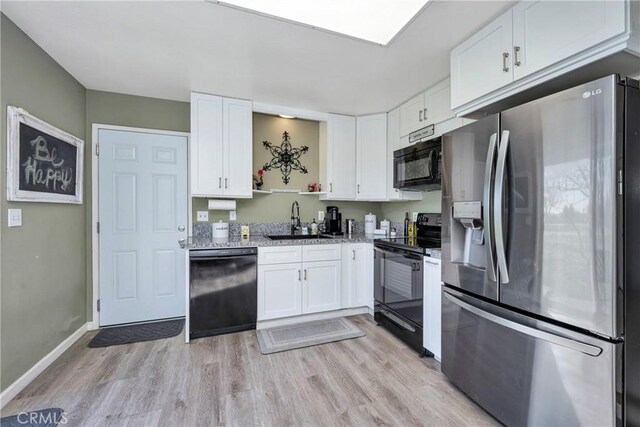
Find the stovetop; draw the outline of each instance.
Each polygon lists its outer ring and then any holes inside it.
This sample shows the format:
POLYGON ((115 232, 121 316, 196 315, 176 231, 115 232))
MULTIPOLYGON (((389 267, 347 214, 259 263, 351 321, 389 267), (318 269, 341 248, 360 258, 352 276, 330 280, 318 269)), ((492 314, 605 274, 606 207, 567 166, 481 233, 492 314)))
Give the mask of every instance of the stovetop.
POLYGON ((399 237, 394 238, 389 238, 377 239, 374 245, 383 247, 387 246, 399 249, 409 250, 415 252, 426 254, 427 249, 440 249, 441 245, 441 242, 430 239, 421 238, 399 237))

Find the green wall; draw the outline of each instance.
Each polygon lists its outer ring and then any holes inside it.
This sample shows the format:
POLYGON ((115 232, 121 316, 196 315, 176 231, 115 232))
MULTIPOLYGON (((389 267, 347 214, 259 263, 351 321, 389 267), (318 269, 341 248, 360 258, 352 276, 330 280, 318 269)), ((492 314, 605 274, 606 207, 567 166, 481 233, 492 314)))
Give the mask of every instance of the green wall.
MULTIPOLYGON (((190 128, 190 103, 91 90, 86 90, 86 125, 87 147, 91 148, 92 130, 93 124, 103 124, 174 131, 189 132, 190 128)), ((86 264, 86 275, 87 289, 86 302, 87 318, 91 321, 93 317, 92 262, 91 252, 92 242, 92 217, 91 204, 92 198, 90 180, 88 180, 86 188, 86 245, 87 249, 86 264)), ((92 173, 91 160, 91 149, 87 149, 86 173, 90 178, 92 173)))
POLYGON ((385 203, 381 203, 381 211, 383 217, 391 221, 403 221, 405 217, 405 212, 416 212, 441 213, 441 191, 430 191, 423 193, 423 200, 419 201, 401 202, 385 203))
MULTIPOLYGON (((5 187, 1 186, 0 244, 1 370, 0 386, 2 391, 86 322, 86 281, 85 262, 88 250, 85 239, 85 209, 88 204, 86 197, 83 205, 7 202, 5 187), (22 208, 23 227, 7 228, 7 208, 22 208)), ((1 15, 1 84, 0 88, 2 143, 0 151, 0 180, 5 186, 7 145, 6 136, 6 106, 11 105, 23 108, 39 118, 80 138, 85 139, 85 88, 60 66, 4 15, 1 15)), ((89 182, 85 168, 85 184, 89 182)))
MULTIPOLYGON (((319 210, 326 211, 326 206, 338 206, 343 219, 351 218, 364 222, 364 215, 371 212, 379 216, 381 212, 381 203, 355 202, 320 201, 316 195, 304 195, 285 193, 275 193, 271 194, 255 195, 253 199, 237 199, 237 223, 272 222, 290 222, 291 207, 292 203, 297 200, 300 206, 300 214, 302 222, 309 222, 313 219, 317 219, 319 210)), ((198 210, 207 210, 207 198, 193 198, 193 219, 195 223, 198 210)), ((229 211, 209 211, 209 222, 221 220, 229 222, 229 211)))

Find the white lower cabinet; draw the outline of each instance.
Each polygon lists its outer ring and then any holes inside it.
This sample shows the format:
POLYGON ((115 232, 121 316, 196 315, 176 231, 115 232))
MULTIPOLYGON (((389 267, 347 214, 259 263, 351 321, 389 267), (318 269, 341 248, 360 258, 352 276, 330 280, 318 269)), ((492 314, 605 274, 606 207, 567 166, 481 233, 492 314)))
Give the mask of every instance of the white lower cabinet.
POLYGON ((441 360, 441 294, 442 290, 441 273, 441 260, 425 256, 424 263, 423 321, 424 321, 423 336, 423 347, 433 353, 435 358, 439 361, 441 360))
POLYGON ((258 249, 258 308, 257 319, 261 321, 340 309, 342 305, 342 273, 341 248, 340 244, 329 244, 325 245, 295 246, 262 247, 258 249))
POLYGON ((366 243, 352 243, 343 245, 343 256, 342 260, 343 272, 343 308, 361 307, 366 306, 373 309, 373 245, 366 243))
POLYGON ((306 314, 334 310, 341 308, 341 261, 320 261, 303 263, 302 300, 302 313, 306 314))
POLYGON ((300 263, 260 265, 258 265, 258 320, 265 320, 298 315, 302 314, 302 268, 300 263))

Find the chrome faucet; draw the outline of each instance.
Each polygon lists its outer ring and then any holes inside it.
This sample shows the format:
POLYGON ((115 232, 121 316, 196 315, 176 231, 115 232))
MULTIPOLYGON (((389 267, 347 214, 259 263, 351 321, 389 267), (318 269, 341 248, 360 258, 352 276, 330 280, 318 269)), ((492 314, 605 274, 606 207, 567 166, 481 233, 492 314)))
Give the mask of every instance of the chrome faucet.
POLYGON ((300 231, 301 227, 299 205, 297 201, 292 202, 291 213, 291 233, 292 235, 296 234, 297 231, 300 231), (296 209, 296 213, 294 215, 294 208, 296 209))

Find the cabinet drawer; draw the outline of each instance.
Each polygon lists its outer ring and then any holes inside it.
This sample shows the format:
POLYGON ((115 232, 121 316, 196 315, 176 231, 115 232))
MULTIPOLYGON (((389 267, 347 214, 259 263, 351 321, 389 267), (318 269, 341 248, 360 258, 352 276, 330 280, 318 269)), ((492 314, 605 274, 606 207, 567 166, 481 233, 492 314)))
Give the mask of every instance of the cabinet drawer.
POLYGON ((277 246, 273 247, 258 247, 258 264, 262 265, 290 263, 298 263, 302 262, 302 246, 277 246))
POLYGON ((302 258, 304 262, 313 261, 341 260, 341 244, 318 244, 314 245, 302 246, 302 258))

